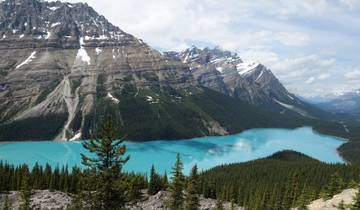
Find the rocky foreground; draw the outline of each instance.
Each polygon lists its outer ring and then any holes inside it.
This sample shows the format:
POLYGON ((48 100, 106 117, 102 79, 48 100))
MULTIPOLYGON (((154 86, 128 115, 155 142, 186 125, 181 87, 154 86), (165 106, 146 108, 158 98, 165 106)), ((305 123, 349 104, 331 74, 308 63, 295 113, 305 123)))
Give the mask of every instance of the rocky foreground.
MULTIPOLYGON (((160 192, 153 196, 146 196, 141 200, 134 203, 128 204, 128 208, 131 210, 137 210, 141 209, 144 210, 168 210, 168 208, 166 208, 166 201, 169 200, 169 192, 161 191, 160 192)), ((208 199, 201 197, 200 202, 200 210, 213 210, 216 204, 216 200, 212 199, 208 199)), ((225 209, 230 209, 230 203, 227 202, 223 205, 225 209)), ((236 210, 243 210, 243 208, 237 206, 236 210)))
MULTIPOLYGON (((70 196, 65 193, 56 191, 52 192, 45 190, 38 190, 33 193, 31 197, 31 208, 35 210, 52 210, 67 209, 71 205, 72 199, 70 196)), ((166 206, 166 202, 169 198, 169 192, 161 191, 155 195, 151 196, 144 194, 143 198, 135 202, 128 203, 126 207, 130 210, 167 210, 166 206)), ((337 210, 337 207, 342 200, 346 205, 352 203, 357 190, 353 189, 347 189, 342 192, 336 195, 332 198, 328 200, 319 199, 314 201, 308 205, 308 210, 337 210)), ((11 192, 8 194, 10 203, 10 207, 15 210, 19 209, 21 197, 19 192, 11 192)), ((210 210, 214 208, 217 200, 211 199, 207 199, 202 197, 200 200, 200 210, 210 210)), ((2 208, 4 204, 4 194, 0 194, 0 208, 2 208)), ((224 203, 224 209, 230 209, 230 203, 224 203)), ((237 207, 236 210, 245 210, 241 207, 237 207)))
MULTIPOLYGON (((31 209, 36 210, 51 210, 68 209, 71 204, 72 198, 68 194, 61 192, 56 191, 52 192, 45 190, 38 190, 33 193, 31 197, 31 209)), ((146 194, 144 194, 143 198, 135 202, 128 203, 126 207, 130 210, 167 210, 165 202, 169 199, 169 192, 162 191, 153 196, 149 196, 146 194)), ((21 203, 20 192, 10 192, 8 195, 11 209, 18 210, 21 203)), ((217 200, 202 198, 200 200, 201 207, 200 205, 200 210, 210 210, 214 208, 217 200)), ((0 208, 2 208, 4 204, 4 194, 0 194, 0 208)), ((230 203, 224 203, 225 210, 230 207, 230 203)), ((243 208, 239 207, 235 210, 243 210, 243 208)))
POLYGON ((345 205, 353 204, 352 203, 354 198, 358 190, 354 189, 347 189, 342 192, 333 196, 332 198, 328 200, 320 199, 314 201, 309 204, 308 207, 309 210, 337 210, 340 203, 343 201, 345 205))
POLYGON ((309 205, 308 206, 309 210, 337 210, 339 205, 341 201, 343 201, 345 205, 352 204, 354 196, 356 195, 357 191, 358 190, 352 189, 347 189, 342 192, 338 194, 333 196, 331 199, 327 200, 319 199, 314 201, 309 205))
MULTIPOLYGON (((38 191, 33 191, 33 193, 31 197, 31 201, 30 205, 31 209, 38 210, 50 210, 67 209, 70 205, 72 201, 71 197, 65 193, 56 191, 52 192, 51 192, 47 190, 36 190, 38 191)), ((21 204, 21 197, 20 192, 15 192, 13 191, 8 194, 9 202, 10 209, 18 210, 21 204)), ((2 208, 4 204, 4 200, 5 194, 0 194, 0 207, 2 208)))

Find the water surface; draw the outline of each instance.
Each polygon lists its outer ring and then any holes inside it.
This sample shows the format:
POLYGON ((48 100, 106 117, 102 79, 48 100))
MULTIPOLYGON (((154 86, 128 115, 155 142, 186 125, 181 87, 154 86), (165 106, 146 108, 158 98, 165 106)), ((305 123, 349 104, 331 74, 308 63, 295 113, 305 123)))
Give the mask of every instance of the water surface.
MULTIPOLYGON (((342 158, 338 154, 336 150, 344 141, 336 137, 321 135, 313 132, 311 128, 304 127, 292 130, 286 129, 254 129, 248 130, 239 134, 217 137, 208 137, 196 138, 188 140, 165 141, 163 140, 138 143, 130 142, 126 142, 127 148, 127 152, 131 157, 129 162, 125 165, 125 170, 139 172, 148 172, 152 164, 155 164, 156 169, 161 173, 165 171, 170 171, 175 159, 176 154, 180 152, 184 166, 184 172, 188 173, 191 167, 196 163, 201 171, 218 165, 227 163, 242 162, 268 156, 278 151, 287 149, 298 151, 324 162, 331 163, 343 163, 342 158)), ((70 167, 74 165, 81 165, 80 153, 88 154, 80 142, 60 142, 46 141, 44 142, 19 142, 0 145, 0 159, 16 165, 24 163, 33 166, 37 161, 41 164, 49 163, 53 166, 66 164, 70 167)))

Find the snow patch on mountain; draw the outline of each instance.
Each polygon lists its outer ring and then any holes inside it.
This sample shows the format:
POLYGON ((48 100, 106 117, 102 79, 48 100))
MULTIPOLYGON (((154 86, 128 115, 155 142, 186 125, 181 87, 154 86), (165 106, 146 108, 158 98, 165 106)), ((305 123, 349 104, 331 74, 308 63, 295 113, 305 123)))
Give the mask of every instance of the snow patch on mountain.
POLYGON ((276 99, 273 99, 275 102, 287 109, 290 110, 294 111, 301 115, 305 117, 312 118, 314 118, 307 113, 307 112, 292 105, 281 102, 276 99))
POLYGON ((260 73, 255 81, 258 82, 261 78, 264 72, 264 70, 262 70, 261 73, 260 73))
POLYGON ((224 67, 216 67, 216 70, 221 73, 222 73, 224 69, 222 68, 224 67))
POLYGON ((213 64, 221 62, 225 60, 224 58, 217 58, 212 60, 209 62, 213 64))
POLYGON ((78 51, 77 57, 75 58, 80 59, 81 59, 81 60, 89 65, 91 64, 91 59, 88 55, 87 52, 84 47, 84 39, 82 36, 79 40, 80 45, 80 49, 78 51))
POLYGON ((82 133, 81 132, 77 132, 71 139, 68 140, 71 141, 80 140, 82 133))
POLYGON ((114 103, 118 104, 120 101, 120 100, 116 98, 109 92, 108 91, 107 98, 111 99, 114 103))
POLYGON ((51 32, 48 31, 46 36, 45 39, 49 39, 51 36, 51 32))
POLYGON ((244 75, 248 74, 253 71, 256 67, 260 65, 259 63, 241 63, 237 65, 236 66, 237 70, 239 74, 240 75, 244 75))
POLYGON ((111 38, 105 35, 101 35, 97 37, 93 36, 85 36, 84 39, 87 40, 105 40, 111 38))
POLYGON ((35 50, 34 52, 32 52, 30 56, 24 61, 20 64, 16 66, 16 70, 17 69, 29 63, 35 58, 36 52, 35 50))
POLYGON ((291 95, 287 94, 287 95, 291 100, 295 100, 291 95))
POLYGON ((190 51, 186 56, 183 61, 183 63, 187 63, 192 60, 198 57, 200 55, 197 53, 193 53, 195 52, 190 51))
POLYGON ((97 55, 99 55, 103 50, 99 48, 96 48, 95 50, 97 55))
POLYGON ((55 22, 57 23, 52 23, 50 27, 51 28, 55 27, 56 26, 61 24, 61 22, 55 22))
POLYGON ((150 96, 146 96, 146 101, 150 103, 148 104, 155 104, 159 103, 159 99, 155 99, 154 97, 150 96))
POLYGON ((61 7, 47 7, 51 10, 54 11, 60 8, 61 7))

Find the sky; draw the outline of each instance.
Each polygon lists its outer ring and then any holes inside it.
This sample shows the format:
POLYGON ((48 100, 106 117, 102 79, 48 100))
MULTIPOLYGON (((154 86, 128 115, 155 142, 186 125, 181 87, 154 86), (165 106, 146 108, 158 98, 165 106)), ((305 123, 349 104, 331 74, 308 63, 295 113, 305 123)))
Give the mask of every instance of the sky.
MULTIPOLYGON (((360 88, 360 0, 303 0, 299 1, 287 0, 180 0, 82 0, 90 5, 100 14, 105 16, 109 21, 123 30, 140 38, 153 47, 161 51, 176 50, 182 50, 193 45, 200 47, 218 47, 238 53, 245 62, 260 62, 267 66, 285 86, 289 91, 304 97, 314 97, 338 94, 360 88)), ((69 2, 81 2, 77 0, 65 0, 69 2)))

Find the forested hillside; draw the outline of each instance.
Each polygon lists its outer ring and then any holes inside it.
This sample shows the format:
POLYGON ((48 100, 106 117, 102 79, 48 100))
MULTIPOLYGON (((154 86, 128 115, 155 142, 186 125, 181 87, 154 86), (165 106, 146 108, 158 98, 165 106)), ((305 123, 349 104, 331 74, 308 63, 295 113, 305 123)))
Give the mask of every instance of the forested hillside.
MULTIPOLYGON (((283 151, 266 158, 244 163, 224 165, 200 173, 198 178, 191 177, 184 177, 181 172, 181 162, 177 163, 178 168, 174 168, 172 175, 168 178, 166 174, 158 174, 152 167, 148 175, 142 174, 123 173, 115 182, 125 193, 125 201, 130 202, 141 198, 143 189, 148 189, 148 194, 153 195, 162 190, 174 191, 174 186, 191 193, 190 195, 202 194, 206 197, 216 199, 220 202, 225 201, 232 202, 251 210, 276 210, 289 209, 296 206, 303 207, 310 202, 320 197, 328 198, 348 187, 354 188, 358 187, 360 170, 359 166, 339 164, 325 164, 299 153, 291 151, 283 151), (181 179, 174 179, 174 175, 181 179)), ((97 190, 100 183, 95 171, 87 170, 83 171, 76 167, 70 170, 65 167, 52 169, 49 165, 44 167, 37 165, 31 170, 25 165, 17 167, 1 163, 0 168, 0 192, 17 191, 28 192, 46 189, 63 191, 73 196, 75 203, 89 195, 82 193, 97 190)), ((190 194, 181 194, 186 198, 190 194)))
POLYGON ((305 206, 305 204, 320 197, 329 198, 347 187, 354 187, 359 180, 360 167, 351 165, 337 164, 325 164, 299 153, 291 151, 283 151, 266 158, 244 163, 225 165, 214 168, 204 172, 200 175, 201 183, 201 191, 205 197, 215 198, 215 197, 227 200, 232 200, 249 209, 279 210, 299 206, 305 206))

